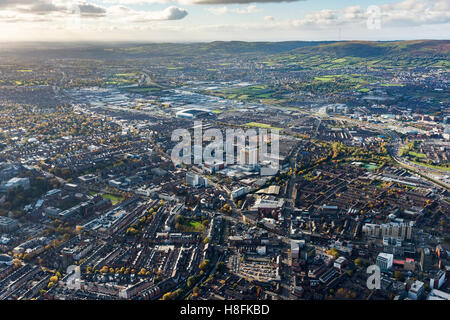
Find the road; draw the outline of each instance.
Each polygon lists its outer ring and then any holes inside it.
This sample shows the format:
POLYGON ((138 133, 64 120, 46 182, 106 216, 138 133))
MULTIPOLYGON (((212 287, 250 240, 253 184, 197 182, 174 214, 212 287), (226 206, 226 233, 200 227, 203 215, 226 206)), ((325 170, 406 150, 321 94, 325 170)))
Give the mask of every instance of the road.
POLYGON ((444 188, 450 191, 450 185, 447 178, 444 177, 447 172, 419 165, 419 164, 411 162, 399 156, 402 145, 401 139, 395 131, 388 128, 386 125, 373 123, 364 122, 343 116, 335 116, 335 119, 343 120, 358 126, 364 126, 372 129, 380 133, 391 137, 392 141, 389 149, 389 153, 393 160, 403 168, 421 176, 425 178, 434 184, 439 188, 444 188))
POLYGON ((432 182, 440 187, 443 187, 450 191, 450 185, 445 181, 443 176, 444 172, 416 164, 405 159, 400 156, 400 150, 402 146, 401 140, 397 134, 393 131, 387 129, 383 131, 392 138, 391 148, 389 150, 390 155, 398 164, 407 169, 426 178, 432 182))

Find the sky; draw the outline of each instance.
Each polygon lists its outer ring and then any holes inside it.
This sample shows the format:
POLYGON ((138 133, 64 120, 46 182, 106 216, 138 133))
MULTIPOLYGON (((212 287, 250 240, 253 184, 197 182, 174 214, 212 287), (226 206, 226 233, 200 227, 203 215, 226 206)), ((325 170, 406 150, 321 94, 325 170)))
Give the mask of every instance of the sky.
POLYGON ((401 40, 424 39, 450 39, 450 0, 251 0, 0 0, 0 42, 23 41, 131 41, 154 42, 190 42, 223 40, 264 41, 309 40, 317 41, 330 40, 401 40))

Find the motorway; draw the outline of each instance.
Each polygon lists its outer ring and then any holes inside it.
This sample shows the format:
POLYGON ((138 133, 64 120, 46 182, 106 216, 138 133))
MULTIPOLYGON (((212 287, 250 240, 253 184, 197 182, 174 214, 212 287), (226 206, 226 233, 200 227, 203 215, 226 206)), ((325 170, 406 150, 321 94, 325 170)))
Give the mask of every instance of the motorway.
POLYGON ((401 140, 395 132, 388 130, 383 131, 392 138, 391 148, 388 150, 391 156, 398 164, 407 169, 426 178, 435 184, 448 190, 450 190, 450 185, 448 182, 449 179, 444 176, 446 172, 435 169, 427 167, 411 162, 399 156, 402 145, 401 144, 401 140))
POLYGON ((421 165, 416 163, 411 162, 399 156, 402 145, 403 147, 401 139, 395 131, 387 127, 388 126, 372 123, 364 122, 343 116, 334 116, 333 118, 355 124, 358 126, 364 126, 375 130, 384 135, 390 136, 392 140, 389 149, 389 153, 393 160, 403 168, 421 176, 428 180, 440 188, 444 188, 450 191, 450 184, 448 176, 450 173, 421 165))

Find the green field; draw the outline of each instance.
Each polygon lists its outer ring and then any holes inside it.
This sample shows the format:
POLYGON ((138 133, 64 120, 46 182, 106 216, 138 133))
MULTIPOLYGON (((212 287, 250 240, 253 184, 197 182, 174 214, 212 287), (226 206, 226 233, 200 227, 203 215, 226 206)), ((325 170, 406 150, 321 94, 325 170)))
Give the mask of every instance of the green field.
POLYGON ((329 77, 323 76, 325 77, 315 77, 314 79, 317 81, 326 82, 330 82, 335 81, 335 78, 333 77, 329 77))
POLYGON ((196 220, 193 218, 183 218, 181 222, 176 222, 176 227, 178 231, 187 232, 194 232, 199 233, 203 232, 205 227, 204 226, 200 221, 196 220))
POLYGON ((190 221, 189 224, 192 227, 197 231, 200 232, 202 231, 202 224, 200 222, 196 221, 190 221))
POLYGON ((367 164, 363 164, 363 165, 367 170, 372 171, 373 171, 379 168, 379 166, 377 165, 367 164))
POLYGON ((282 128, 272 127, 272 126, 268 124, 253 122, 249 122, 251 123, 246 123, 245 126, 260 128, 266 129, 277 130, 283 130, 282 128))
POLYGON ((388 87, 401 87, 405 86, 401 84, 388 83, 385 83, 381 84, 381 86, 388 87))
POLYGON ((222 97, 228 99, 235 99, 245 101, 255 101, 271 99, 276 99, 275 94, 276 96, 276 91, 268 86, 264 85, 252 85, 254 86, 240 87, 233 87, 222 89, 207 91, 206 93, 222 97))
POLYGON ((121 202, 125 199, 124 198, 120 196, 116 196, 111 194, 104 194, 101 196, 105 199, 110 199, 113 205, 117 205, 116 204, 121 202))
POLYGON ((433 165, 428 164, 415 161, 411 161, 414 163, 418 165, 433 169, 444 171, 446 171, 450 172, 450 167, 439 166, 433 165))
POLYGON ((426 155, 422 153, 418 153, 413 151, 409 151, 411 152, 407 153, 411 156, 422 159, 426 158, 426 155))

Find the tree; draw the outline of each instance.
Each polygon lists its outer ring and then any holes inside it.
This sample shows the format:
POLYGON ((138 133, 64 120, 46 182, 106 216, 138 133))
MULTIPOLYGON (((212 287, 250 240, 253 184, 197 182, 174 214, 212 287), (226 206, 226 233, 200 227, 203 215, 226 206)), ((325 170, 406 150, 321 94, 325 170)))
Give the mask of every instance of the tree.
POLYGON ((399 281, 402 281, 404 277, 403 273, 400 271, 395 271, 394 274, 395 279, 399 281))
POLYGON ((334 248, 330 248, 332 249, 327 250, 327 254, 333 256, 335 259, 339 257, 339 252, 334 248))
POLYGON ((176 224, 178 224, 182 225, 184 222, 184 217, 181 215, 177 215, 174 220, 176 224))
POLYGON ((218 272, 222 272, 224 270, 225 266, 224 262, 218 262, 216 265, 216 269, 218 272))
POLYGON ((177 290, 173 292, 169 292, 163 295, 162 300, 176 300, 183 292, 183 290, 181 289, 177 289, 177 290))
POLYGON ((221 209, 220 211, 226 214, 231 214, 232 212, 232 208, 229 204, 225 204, 221 209))
POLYGON ((167 292, 169 293, 164 294, 162 298, 162 300, 174 300, 173 298, 173 294, 171 292, 167 292))
POLYGON ((127 229, 126 234, 129 235, 136 235, 138 232, 138 230, 133 227, 131 227, 127 229))
POLYGON ((138 273, 138 275, 146 275, 147 271, 145 268, 141 268, 141 269, 138 273))
POLYGON ((189 288, 190 288, 194 285, 197 280, 197 277, 195 276, 191 276, 187 279, 187 283, 186 283, 188 287, 189 288))
POLYGON ((210 264, 210 260, 207 259, 205 260, 202 262, 201 262, 199 266, 200 270, 204 271, 208 269, 210 264))

